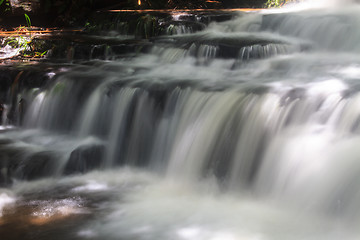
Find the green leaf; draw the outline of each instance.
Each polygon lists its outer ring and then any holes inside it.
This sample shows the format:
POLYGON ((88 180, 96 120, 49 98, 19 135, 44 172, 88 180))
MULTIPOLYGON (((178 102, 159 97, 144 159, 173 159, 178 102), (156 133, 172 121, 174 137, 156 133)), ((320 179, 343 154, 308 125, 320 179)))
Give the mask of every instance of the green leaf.
POLYGON ((26 14, 24 14, 27 24, 27 25, 30 29, 31 25, 31 22, 30 17, 26 14))

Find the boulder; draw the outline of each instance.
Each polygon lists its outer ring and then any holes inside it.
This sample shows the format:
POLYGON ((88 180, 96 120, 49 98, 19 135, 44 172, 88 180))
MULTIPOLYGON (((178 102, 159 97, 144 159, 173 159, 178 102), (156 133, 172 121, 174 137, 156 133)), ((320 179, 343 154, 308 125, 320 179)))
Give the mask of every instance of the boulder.
POLYGON ((56 153, 49 151, 41 151, 43 152, 38 152, 31 155, 27 158, 23 160, 17 168, 14 174, 15 178, 21 179, 32 180, 38 179, 44 177, 48 177, 54 175, 56 169, 58 157, 56 153))
POLYGON ((95 169, 100 167, 102 163, 103 156, 105 151, 105 147, 102 145, 96 144, 92 144, 90 145, 84 145, 77 148, 73 151, 71 153, 68 161, 65 167, 64 172, 65 175, 80 173, 84 173, 95 169))

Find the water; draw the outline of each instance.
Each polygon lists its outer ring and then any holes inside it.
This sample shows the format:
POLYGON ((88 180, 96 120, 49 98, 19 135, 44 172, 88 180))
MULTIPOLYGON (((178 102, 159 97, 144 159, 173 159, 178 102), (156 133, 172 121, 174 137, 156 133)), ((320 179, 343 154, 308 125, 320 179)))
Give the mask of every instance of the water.
MULTIPOLYGON (((0 137, 0 232, 4 239, 101 239, 248 240, 308 240, 359 239, 358 225, 360 220, 359 203, 360 198, 359 183, 360 103, 359 86, 360 72, 359 17, 360 7, 354 4, 347 7, 276 12, 239 13, 229 20, 211 21, 201 28, 191 28, 191 23, 166 26, 168 30, 149 40, 136 40, 136 52, 117 53, 118 44, 106 46, 105 57, 94 54, 94 50, 104 47, 97 45, 81 58, 75 53, 88 49, 76 44, 70 63, 45 63, 35 79, 43 80, 26 82, 32 75, 25 69, 18 77, 22 85, 11 84, 5 94, 0 137)), ((198 25, 202 14, 175 13, 170 21, 183 21, 181 17, 187 16, 198 25)), ((129 33, 119 38, 128 40, 133 37, 129 33)))

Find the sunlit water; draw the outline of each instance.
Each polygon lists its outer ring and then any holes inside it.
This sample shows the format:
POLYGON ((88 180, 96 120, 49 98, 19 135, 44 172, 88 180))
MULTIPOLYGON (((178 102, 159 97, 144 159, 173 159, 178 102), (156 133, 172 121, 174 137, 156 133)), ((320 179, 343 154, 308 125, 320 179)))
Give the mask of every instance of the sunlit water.
POLYGON ((57 71, 44 70, 51 83, 39 88, 24 89, 16 98, 26 102, 26 111, 9 100, 3 113, 0 134, 0 182, 4 188, 0 190, 0 239, 40 239, 237 240, 316 240, 359 239, 360 203, 360 149, 360 97, 359 93, 360 65, 360 9, 356 4, 348 7, 298 11, 247 13, 224 22, 212 22, 203 30, 194 32, 186 27, 152 39, 147 51, 119 56, 109 49, 105 60, 93 59, 59 67, 57 71), (10 124, 7 118, 9 112, 17 113, 18 119, 10 124))

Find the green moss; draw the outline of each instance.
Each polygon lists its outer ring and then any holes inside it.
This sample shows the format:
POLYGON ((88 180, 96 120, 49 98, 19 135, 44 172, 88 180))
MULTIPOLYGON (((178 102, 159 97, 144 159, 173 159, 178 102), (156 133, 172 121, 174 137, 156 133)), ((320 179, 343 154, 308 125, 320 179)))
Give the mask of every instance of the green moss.
POLYGON ((63 82, 57 82, 55 86, 53 88, 52 92, 55 94, 61 94, 66 88, 66 84, 63 82))

